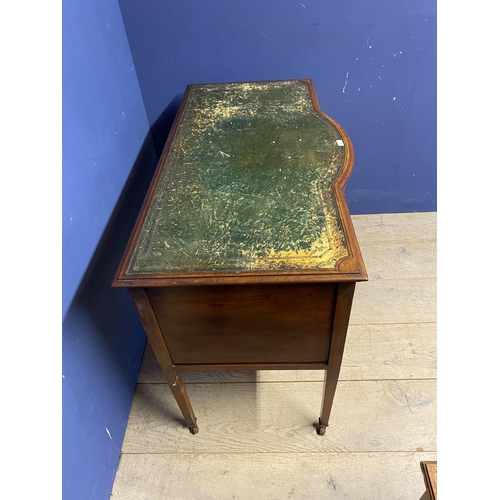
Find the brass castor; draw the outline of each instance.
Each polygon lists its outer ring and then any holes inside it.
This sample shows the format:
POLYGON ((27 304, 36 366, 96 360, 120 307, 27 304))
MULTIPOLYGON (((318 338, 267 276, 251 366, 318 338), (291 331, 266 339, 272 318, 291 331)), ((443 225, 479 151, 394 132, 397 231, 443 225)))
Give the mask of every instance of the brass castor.
POLYGON ((189 427, 189 430, 191 434, 197 434, 199 431, 199 429, 197 425, 191 427, 189 427))
POLYGON ((321 421, 320 419, 317 428, 317 433, 320 435, 325 435, 326 431, 327 425, 322 424, 321 421))

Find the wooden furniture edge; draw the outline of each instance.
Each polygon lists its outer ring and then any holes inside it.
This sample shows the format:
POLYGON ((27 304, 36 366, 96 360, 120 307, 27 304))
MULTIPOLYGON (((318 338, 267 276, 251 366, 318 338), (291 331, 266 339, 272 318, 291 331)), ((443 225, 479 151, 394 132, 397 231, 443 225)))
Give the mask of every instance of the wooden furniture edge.
POLYGON ((428 495, 429 493, 430 500, 437 500, 437 461, 421 461, 420 464, 423 475, 426 488, 428 495), (435 474, 430 474, 430 468, 434 469, 435 474), (436 481, 433 480, 435 475, 436 481))
POLYGON ((331 283, 351 283, 367 281, 369 276, 361 274, 316 274, 280 275, 270 275, 232 276, 221 276, 177 277, 157 277, 153 276, 145 277, 140 277, 136 279, 117 279, 112 283, 112 287, 119 288, 145 287, 186 286, 220 285, 283 284, 331 283))

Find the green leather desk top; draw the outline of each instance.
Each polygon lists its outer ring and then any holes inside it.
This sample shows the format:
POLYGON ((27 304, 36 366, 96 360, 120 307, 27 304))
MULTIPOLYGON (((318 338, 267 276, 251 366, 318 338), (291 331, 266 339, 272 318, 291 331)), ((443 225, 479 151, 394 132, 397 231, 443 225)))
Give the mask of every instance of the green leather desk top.
POLYGON ((194 85, 189 86, 160 164, 148 202, 129 248, 123 271, 127 277, 182 273, 232 273, 260 271, 307 270, 332 269, 349 254, 346 235, 332 187, 344 165, 346 144, 338 126, 315 108, 308 81, 287 81, 194 85))

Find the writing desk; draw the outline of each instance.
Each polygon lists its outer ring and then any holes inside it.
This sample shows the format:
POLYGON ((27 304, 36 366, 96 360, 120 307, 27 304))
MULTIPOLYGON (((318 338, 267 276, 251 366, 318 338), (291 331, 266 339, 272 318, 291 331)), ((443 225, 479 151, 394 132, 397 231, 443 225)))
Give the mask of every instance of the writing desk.
POLYGON ((128 289, 156 356, 192 434, 199 430, 181 374, 187 371, 298 369, 325 370, 324 393, 317 432, 322 435, 326 432, 339 374, 355 285, 368 279, 342 189, 353 167, 353 148, 347 135, 339 125, 320 111, 312 81, 306 80, 188 85, 147 195, 112 285, 128 289))

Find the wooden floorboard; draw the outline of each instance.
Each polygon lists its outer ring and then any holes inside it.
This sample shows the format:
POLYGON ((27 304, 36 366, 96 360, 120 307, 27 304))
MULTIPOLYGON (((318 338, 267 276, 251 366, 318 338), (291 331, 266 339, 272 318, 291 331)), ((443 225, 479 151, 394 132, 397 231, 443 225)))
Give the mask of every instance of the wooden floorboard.
POLYGON ((112 500, 174 500, 197 499, 223 500, 238 499, 243 500, 300 499, 323 500, 339 499, 368 500, 418 500, 425 490, 419 463, 423 459, 435 458, 435 454, 427 453, 371 453, 277 453, 203 454, 197 453, 181 456, 172 454, 152 455, 147 454, 123 455, 118 473, 120 478, 115 484, 112 500))
POLYGON ((362 283, 357 285, 352 307, 350 324, 382 324, 435 322, 437 312, 436 295, 436 279, 419 279, 405 280, 399 279, 397 280, 378 280, 362 283))
POLYGON ((423 278, 436 278, 436 260, 437 252, 436 229, 436 213, 413 213, 411 214, 372 215, 353 216, 353 220, 365 263, 371 280, 390 279, 401 279, 405 280, 423 278))
POLYGON ((436 385, 434 380, 383 380, 375 381, 339 382, 332 410, 329 429, 323 438, 317 435, 313 424, 318 421, 322 392, 322 382, 279 382, 264 384, 194 384, 189 387, 189 394, 198 419, 199 433, 193 437, 181 423, 182 417, 168 386, 163 384, 143 384, 138 387, 134 400, 124 445, 122 449, 124 453, 192 453, 196 451, 204 453, 227 452, 237 453, 242 450, 249 452, 375 451, 415 451, 419 448, 435 452, 436 385))
POLYGON ((318 436, 313 425, 318 419, 321 401, 323 373, 319 371, 278 371, 186 373, 184 377, 201 432, 195 436, 189 433, 149 346, 146 350, 128 424, 112 495, 112 500, 147 499, 324 499, 345 498, 355 500, 419 499, 426 490, 419 461, 436 459, 436 417, 437 405, 436 382, 436 213, 354 215, 354 223, 370 280, 357 286, 337 393, 333 405, 330 425, 325 436, 318 436))

